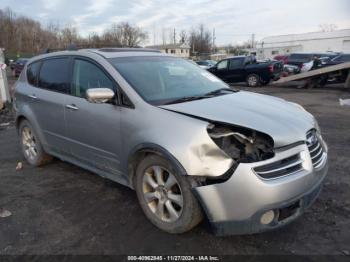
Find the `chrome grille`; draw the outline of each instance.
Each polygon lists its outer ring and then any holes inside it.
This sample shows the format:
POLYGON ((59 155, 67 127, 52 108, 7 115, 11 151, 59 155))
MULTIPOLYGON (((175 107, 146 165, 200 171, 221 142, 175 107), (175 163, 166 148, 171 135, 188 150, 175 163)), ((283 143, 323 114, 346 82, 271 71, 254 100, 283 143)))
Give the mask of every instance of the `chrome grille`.
POLYGON ((320 142, 315 130, 314 129, 307 132, 306 137, 306 143, 308 147, 310 155, 314 168, 320 167, 322 163, 324 158, 323 155, 324 150, 323 149, 321 142, 320 142))
POLYGON ((257 167, 254 168, 255 173, 259 175, 261 177, 267 179, 271 179, 280 177, 293 174, 294 173, 301 171, 303 169, 302 164, 303 160, 300 158, 300 154, 297 154, 269 164, 257 167))

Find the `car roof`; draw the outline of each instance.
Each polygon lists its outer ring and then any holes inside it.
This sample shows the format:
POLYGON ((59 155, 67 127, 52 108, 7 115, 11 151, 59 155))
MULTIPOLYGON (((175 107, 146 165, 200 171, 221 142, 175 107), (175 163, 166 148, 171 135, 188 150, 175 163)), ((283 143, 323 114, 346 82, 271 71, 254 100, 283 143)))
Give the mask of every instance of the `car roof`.
POLYGON ((82 49, 78 51, 83 51, 92 52, 100 55, 106 58, 124 57, 133 56, 145 56, 164 55, 159 50, 144 48, 101 48, 97 49, 82 49))
POLYGON ((94 54, 101 56, 107 59, 112 58, 122 57, 151 56, 169 56, 174 57, 167 54, 162 53, 158 50, 142 48, 97 48, 95 49, 86 49, 70 50, 58 51, 47 53, 41 54, 32 58, 31 61, 35 61, 41 59, 58 56, 65 56, 70 55, 85 56, 89 57, 94 54))
POLYGON ((232 56, 221 59, 220 61, 224 60, 233 59, 244 58, 248 58, 253 57, 251 55, 245 56, 247 55, 241 55, 237 56, 232 56))
POLYGON ((318 54, 325 55, 335 55, 338 53, 330 52, 294 52, 289 55, 320 55, 318 54))

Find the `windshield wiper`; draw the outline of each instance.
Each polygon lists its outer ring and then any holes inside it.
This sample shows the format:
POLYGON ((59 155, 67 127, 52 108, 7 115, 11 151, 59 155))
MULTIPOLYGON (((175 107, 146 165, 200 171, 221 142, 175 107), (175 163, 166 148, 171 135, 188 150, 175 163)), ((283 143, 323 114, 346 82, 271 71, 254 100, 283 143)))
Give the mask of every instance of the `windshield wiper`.
POLYGON ((168 102, 164 103, 164 105, 179 103, 191 101, 203 99, 208 98, 210 98, 214 96, 223 93, 221 94, 226 94, 221 92, 226 91, 228 91, 234 93, 240 91, 228 88, 221 88, 210 92, 203 95, 193 96, 184 97, 172 100, 168 102))
POLYGON ((219 94, 223 93, 221 92, 224 91, 234 92, 232 93, 240 91, 238 90, 237 90, 229 88, 221 88, 216 90, 215 90, 205 94, 205 96, 213 96, 219 94))
POLYGON ((164 103, 164 105, 180 103, 185 102, 191 101, 198 100, 206 98, 210 98, 212 96, 203 95, 199 95, 201 96, 192 96, 184 97, 177 99, 172 100, 168 102, 164 103))

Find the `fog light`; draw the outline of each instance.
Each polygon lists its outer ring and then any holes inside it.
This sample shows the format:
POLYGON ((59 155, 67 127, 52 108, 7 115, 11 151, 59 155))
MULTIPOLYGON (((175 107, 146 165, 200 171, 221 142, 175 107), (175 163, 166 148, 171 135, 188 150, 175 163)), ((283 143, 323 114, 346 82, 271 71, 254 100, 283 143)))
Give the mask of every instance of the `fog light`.
POLYGON ((273 210, 272 210, 265 212, 261 217, 260 221, 262 222, 260 223, 266 225, 271 223, 274 220, 275 214, 273 210))

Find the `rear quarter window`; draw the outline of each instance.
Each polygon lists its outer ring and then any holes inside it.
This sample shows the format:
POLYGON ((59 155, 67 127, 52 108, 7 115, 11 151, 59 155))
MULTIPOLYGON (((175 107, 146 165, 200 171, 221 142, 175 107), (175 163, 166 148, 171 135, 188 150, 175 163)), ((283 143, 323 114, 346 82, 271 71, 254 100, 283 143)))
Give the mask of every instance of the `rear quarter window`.
POLYGON ((31 64, 30 64, 27 69, 27 80, 30 85, 37 86, 38 84, 38 79, 39 73, 41 62, 35 62, 31 64))
POLYGON ((39 84, 38 82, 39 87, 52 91, 63 93, 70 93, 70 88, 69 65, 69 58, 63 57, 65 58, 51 58, 42 62, 39 78, 39 84))

